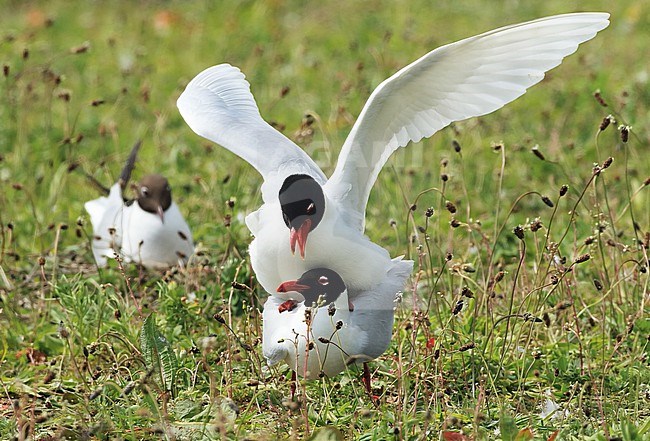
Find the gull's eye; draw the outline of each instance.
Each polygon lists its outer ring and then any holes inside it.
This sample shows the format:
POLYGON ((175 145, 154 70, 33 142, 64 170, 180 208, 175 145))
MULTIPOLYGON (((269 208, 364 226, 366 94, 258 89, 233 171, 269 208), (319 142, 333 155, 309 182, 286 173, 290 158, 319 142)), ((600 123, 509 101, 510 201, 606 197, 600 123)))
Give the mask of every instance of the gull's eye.
POLYGON ((165 188, 165 191, 170 192, 171 192, 171 188, 168 184, 165 188))
POLYGON ((318 281, 319 284, 324 285, 328 285, 329 283, 329 279, 327 277, 323 276, 321 276, 318 281))
POLYGON ((140 191, 142 195, 146 197, 149 196, 149 191, 148 187, 144 186, 142 186, 140 191))
POLYGON ((308 206, 306 210, 307 215, 311 215, 314 214, 315 210, 315 205, 312 201, 308 206))

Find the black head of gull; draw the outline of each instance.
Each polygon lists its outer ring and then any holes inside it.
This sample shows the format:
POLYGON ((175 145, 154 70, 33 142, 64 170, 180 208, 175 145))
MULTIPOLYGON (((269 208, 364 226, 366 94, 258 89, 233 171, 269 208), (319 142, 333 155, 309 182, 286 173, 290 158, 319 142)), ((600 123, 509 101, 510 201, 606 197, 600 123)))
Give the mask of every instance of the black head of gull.
POLYGON ((301 294, 304 298, 305 305, 310 306, 318 301, 322 297, 326 304, 334 303, 347 289, 345 284, 339 274, 332 270, 325 268, 316 268, 305 272, 299 279, 290 281, 283 282, 276 290, 281 293, 295 291, 301 294))
POLYGON ((279 192, 279 198, 284 221, 286 225, 290 230, 290 246, 293 254, 297 243, 302 259, 305 255, 305 250, 308 234, 319 224, 323 217, 325 209, 325 199, 322 188, 313 177, 302 174, 295 174, 286 178, 279 192))
POLYGON ((158 215, 164 224, 164 213, 172 204, 171 188, 166 178, 160 175, 154 174, 143 177, 137 185, 137 203, 144 211, 158 215))

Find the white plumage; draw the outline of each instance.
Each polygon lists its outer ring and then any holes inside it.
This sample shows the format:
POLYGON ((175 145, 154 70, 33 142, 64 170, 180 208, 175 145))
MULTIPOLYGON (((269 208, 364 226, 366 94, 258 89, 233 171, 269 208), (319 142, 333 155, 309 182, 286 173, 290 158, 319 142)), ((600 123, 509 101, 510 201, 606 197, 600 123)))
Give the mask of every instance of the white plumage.
POLYGON ((135 201, 128 205, 123 200, 120 184, 116 183, 111 188, 108 197, 101 197, 85 203, 85 209, 89 214, 93 228, 92 251, 98 266, 103 268, 107 263, 107 258, 114 258, 117 253, 128 262, 134 262, 149 268, 163 269, 174 265, 186 263, 194 251, 191 232, 178 207, 173 201, 164 214, 164 223, 156 213, 147 212, 135 201))
MULTIPOLYGON (((366 205, 370 191, 382 167, 396 149, 430 136, 453 122, 490 113, 519 97, 530 87, 543 79, 545 72, 561 63, 562 59, 576 50, 578 45, 592 38, 609 24, 607 13, 578 13, 554 16, 498 29, 438 48, 402 69, 379 85, 370 96, 341 150, 336 168, 329 181, 306 153, 262 119, 245 77, 236 67, 223 64, 206 69, 190 82, 177 103, 181 115, 196 133, 223 146, 246 160, 263 175, 262 194, 264 202, 261 208, 247 217, 246 222, 255 238, 250 247, 251 262, 260 283, 270 293, 275 294, 276 287, 285 280, 294 279, 307 270, 322 267, 338 272, 345 283, 351 304, 357 305, 371 293, 392 301, 396 291, 402 288, 413 262, 390 259, 388 252, 364 236, 366 205), (301 238, 305 240, 304 257, 294 255, 289 245, 289 222, 277 196, 286 179, 295 175, 308 175, 321 187, 324 198, 324 213, 318 225, 301 238)), ((265 353, 269 343, 270 327, 279 329, 287 323, 277 311, 267 311, 281 300, 268 299, 265 310, 265 353)), ((361 328, 370 324, 357 322, 361 328)))

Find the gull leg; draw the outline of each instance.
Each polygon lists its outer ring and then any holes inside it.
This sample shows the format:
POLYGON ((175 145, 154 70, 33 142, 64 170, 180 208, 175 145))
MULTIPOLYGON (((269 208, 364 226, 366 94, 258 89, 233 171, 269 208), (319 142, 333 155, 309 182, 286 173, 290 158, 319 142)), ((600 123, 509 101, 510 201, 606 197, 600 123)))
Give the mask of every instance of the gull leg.
POLYGON ((369 364, 364 362, 363 365, 363 374, 362 381, 364 385, 369 396, 372 397, 371 378, 370 370, 368 365, 369 364))

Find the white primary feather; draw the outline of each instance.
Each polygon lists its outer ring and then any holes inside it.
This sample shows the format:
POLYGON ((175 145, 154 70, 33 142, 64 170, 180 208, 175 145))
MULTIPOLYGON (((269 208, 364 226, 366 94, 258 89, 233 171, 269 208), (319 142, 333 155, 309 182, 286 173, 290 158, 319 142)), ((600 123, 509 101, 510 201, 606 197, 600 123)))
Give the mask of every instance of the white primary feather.
POLYGON ((197 75, 188 85, 177 101, 177 105, 182 116, 195 133, 224 147, 250 163, 262 176, 268 189, 263 192, 264 200, 269 194, 275 198, 283 179, 290 174, 305 173, 316 179, 319 183, 324 184, 326 179, 321 170, 307 154, 298 146, 263 120, 244 74, 237 68, 227 64, 221 64, 206 69, 197 75))
POLYGON ((576 51, 578 45, 592 38, 609 24, 607 13, 577 13, 549 17, 501 28, 438 48, 402 69, 379 85, 370 96, 342 148, 335 171, 326 185, 326 192, 358 215, 350 217, 359 220, 358 228, 363 231, 366 205, 370 191, 381 169, 391 154, 398 148, 432 135, 452 122, 486 114, 498 109, 524 94, 526 89, 544 79, 545 72, 560 64, 563 58, 576 51))

